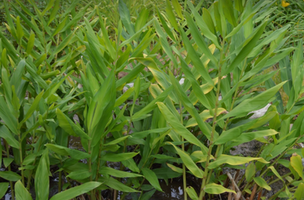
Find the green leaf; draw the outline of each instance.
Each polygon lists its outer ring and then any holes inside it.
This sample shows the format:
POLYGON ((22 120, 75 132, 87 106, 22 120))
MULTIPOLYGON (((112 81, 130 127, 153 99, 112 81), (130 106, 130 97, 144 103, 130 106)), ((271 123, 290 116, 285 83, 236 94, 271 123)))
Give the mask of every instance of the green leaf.
POLYGON ((211 32, 214 34, 216 34, 215 29, 214 23, 211 15, 209 11, 210 10, 208 10, 205 8, 203 8, 203 19, 206 24, 211 32))
POLYGON ((243 27, 244 27, 244 26, 249 20, 253 18, 253 16, 257 13, 252 13, 252 14, 246 17, 246 19, 242 20, 241 23, 238 24, 229 34, 225 37, 226 39, 234 35, 243 27))
POLYGON ((128 192, 138 192, 138 191, 130 187, 129 187, 115 179, 111 177, 107 178, 101 177, 103 178, 99 178, 99 181, 104 182, 104 184, 111 188, 119 191, 128 192))
POLYGON ((286 82, 287 81, 285 81, 269 89, 254 97, 243 101, 238 105, 230 112, 218 120, 220 120, 228 118, 234 116, 240 117, 248 114, 249 112, 257 110, 263 108, 273 97, 286 82))
POLYGON ((183 173, 183 169, 180 168, 173 165, 169 163, 167 163, 167 166, 173 170, 174 171, 181 174, 183 173))
POLYGON ((123 0, 119 0, 118 9, 121 20, 126 29, 130 35, 134 35, 134 28, 132 22, 131 24, 130 13, 126 5, 123 0))
MULTIPOLYGON (((51 96, 51 95, 56 94, 57 89, 58 89, 69 76, 75 72, 73 70, 71 71, 66 75, 57 83, 56 83, 57 81, 56 79, 52 82, 55 83, 57 84, 51 84, 50 85, 46 91, 45 92, 43 96, 44 99, 46 99, 51 96)), ((46 74, 45 76, 47 76, 46 74)))
POLYGON ((273 166, 271 166, 267 168, 271 169, 272 172, 283 182, 284 182, 283 178, 281 176, 273 166))
POLYGON ((121 161, 123 165, 128 167, 131 171, 139 173, 140 171, 138 167, 133 158, 129 158, 131 159, 121 161))
POLYGON ((129 88, 123 95, 122 95, 118 98, 116 99, 114 107, 120 106, 122 104, 130 97, 134 90, 134 87, 129 88))
POLYGON ((151 198, 154 194, 156 191, 156 189, 152 189, 154 190, 150 190, 149 192, 145 192, 141 197, 140 200, 147 200, 151 199, 151 198))
POLYGON ((224 70, 223 75, 225 75, 230 72, 242 62, 244 61, 246 57, 250 54, 252 50, 256 45, 257 42, 260 38, 267 24, 267 21, 265 22, 257 28, 257 30, 254 36, 250 37, 245 41, 244 42, 244 46, 234 59, 229 66, 229 67, 224 70))
MULTIPOLYGON (((214 115, 211 115, 209 110, 205 110, 199 114, 201 119, 204 121, 206 121, 208 119, 213 118, 214 115)), ((195 118, 190 118, 187 122, 186 127, 189 128, 187 127, 192 127, 197 126, 197 122, 196 122, 195 118)), ((223 108, 218 108, 217 112, 217 116, 219 115, 228 112, 223 108)), ((217 141, 222 136, 224 132, 215 140, 217 141)), ((229 129, 228 131, 229 131, 233 129, 229 129)), ((214 113, 214 108, 213 111, 214 113)))
POLYGON ((271 188, 267 183, 262 177, 255 177, 254 180, 257 184, 258 185, 263 188, 269 191, 271 191, 271 188))
POLYGON ((211 32, 206 24, 200 15, 196 10, 193 5, 190 1, 187 1, 190 8, 197 24, 203 34, 215 44, 217 48, 221 50, 222 49, 218 42, 218 38, 211 32))
MULTIPOLYGON (((164 18, 164 17, 160 12, 158 8, 157 9, 157 14, 161 23, 163 28, 167 34, 169 38, 173 40, 174 41, 176 40, 169 27, 168 28, 169 23, 167 23, 167 22, 164 18)), ((165 37, 165 35, 166 34, 162 33, 163 35, 159 37, 161 38, 162 41, 162 37, 165 37)), ((160 27, 158 24, 159 27, 156 27, 160 29, 160 27)), ((168 47, 167 45, 166 47, 168 47)))
POLYGON ((132 173, 127 172, 118 170, 108 167, 103 166, 103 167, 100 168, 99 173, 103 175, 110 175, 116 177, 122 178, 127 177, 140 177, 143 175, 132 173))
POLYGON ((206 193, 211 194, 219 194, 227 192, 230 192, 236 194, 236 192, 232 190, 226 188, 221 185, 215 184, 216 183, 211 183, 209 184, 208 184, 203 188, 206 193))
POLYGON ((149 26, 150 26, 151 23, 155 21, 154 17, 153 19, 149 21, 149 22, 144 25, 146 26, 144 26, 133 35, 128 39, 122 42, 119 46, 119 48, 120 48, 126 45, 127 44, 131 43, 134 39, 136 39, 141 33, 142 35, 143 30, 147 28, 149 26))
POLYGON ((108 35, 108 33, 106 29, 103 21, 101 20, 103 19, 100 14, 99 10, 97 7, 97 11, 99 18, 100 25, 102 33, 103 39, 104 39, 107 50, 108 50, 111 57, 111 58, 115 60, 117 56, 116 52, 113 46, 112 45, 108 35))
POLYGON ((234 14, 234 8, 232 4, 234 3, 231 1, 221 0, 220 3, 223 7, 224 14, 228 22, 235 27, 237 26, 237 24, 234 14))
POLYGON ((0 137, 6 140, 7 143, 11 146, 15 148, 19 149, 19 142, 17 141, 9 130, 9 129, 6 128, 6 126, 1 126, 0 129, 0 137))
POLYGON ((135 23, 135 32, 139 31, 141 27, 143 27, 146 23, 148 19, 150 10, 144 7, 139 14, 139 15, 135 23))
POLYGON ((77 160, 85 159, 90 157, 90 155, 88 153, 84 152, 74 149, 72 149, 58 145, 52 144, 46 144, 45 146, 49 149, 58 154, 63 156, 67 156, 68 155, 77 160))
POLYGON ((25 71, 24 68, 25 70, 25 64, 26 64, 24 59, 22 59, 18 64, 10 80, 10 84, 15 86, 16 92, 18 91, 20 84, 21 86, 22 77, 25 71))
MULTIPOLYGON (((184 32, 185 31, 181 30, 180 31, 182 38, 182 40, 184 44, 187 51, 187 55, 191 60, 195 68, 200 74, 205 81, 211 85, 215 84, 213 82, 213 81, 210 76, 207 69, 205 67, 200 59, 200 58, 190 42, 188 38, 184 32)), ((211 59, 213 57, 212 55, 211 59)))
POLYGON ((88 132, 90 137, 91 135, 92 139, 92 146, 93 148, 104 135, 104 130, 109 119, 112 115, 112 110, 114 107, 116 97, 116 93, 114 92, 116 87, 115 85, 114 70, 112 70, 105 80, 102 86, 95 95, 92 102, 91 102, 89 106, 88 116, 88 132))
POLYGON ((173 87, 169 87, 159 95, 147 105, 142 109, 135 113, 132 117, 132 121, 135 121, 141 119, 141 117, 150 112, 157 107, 156 103, 159 102, 161 102, 165 100, 171 92, 173 87))
POLYGON ((147 168, 143 168, 142 171, 142 172, 144 176, 149 182, 153 187, 159 191, 163 191, 162 190, 159 183, 158 179, 155 173, 151 170, 147 168))
POLYGON ((215 144, 223 144, 239 136, 245 131, 249 129, 252 125, 256 123, 257 120, 256 119, 252 121, 230 129, 226 131, 223 131, 219 137, 215 140, 215 144))
POLYGON ((176 18, 173 12, 171 4, 169 0, 166 0, 166 12, 168 19, 172 25, 175 29, 175 30, 179 31, 179 26, 176 20, 176 18))
POLYGON ((41 158, 40 159, 35 175, 35 180, 34 178, 36 195, 37 200, 44 200, 48 199, 49 193, 49 186, 50 188, 49 180, 50 166, 48 154, 48 150, 46 148, 41 158))
POLYGON ((301 156, 296 154, 297 153, 293 154, 291 158, 290 159, 290 164, 294 170, 298 173, 298 174, 303 180, 303 166, 301 156))
POLYGON ((20 180, 16 182, 15 187, 16 200, 32 200, 31 194, 29 192, 23 185, 20 180))
POLYGON ((201 148, 201 150, 205 153, 209 152, 208 151, 207 147, 200 142, 188 129, 184 127, 176 117, 172 114, 164 103, 158 102, 157 104, 159 108, 166 120, 172 127, 175 132, 182 137, 184 137, 187 141, 188 142, 196 145, 201 148))
POLYGON ((35 35, 32 31, 31 33, 28 40, 26 51, 27 54, 30 54, 32 52, 34 45, 35 39, 35 35))
MULTIPOLYGON (((9 183, 7 182, 4 182, 0 183, 0 198, 2 198, 6 193, 8 189, 9 183)), ((18 198, 17 200, 19 200, 18 198)))
POLYGON ((54 6, 54 1, 56 0, 50 0, 47 5, 45 9, 43 10, 41 14, 44 15, 46 15, 44 14, 54 6))
POLYGON ((103 145, 106 146, 113 145, 121 142, 125 140, 130 136, 128 135, 126 136, 124 136, 114 140, 103 145))
POLYGON ((13 161, 15 160, 12 158, 3 158, 3 163, 6 169, 12 162, 13 161))
POLYGON ((87 178, 91 176, 91 173, 87 170, 89 169, 81 169, 83 170, 79 170, 73 171, 66 176, 66 177, 70 178, 74 180, 82 180, 87 178))
POLYGON ((101 160, 113 162, 118 162, 130 159, 131 158, 132 158, 138 154, 138 153, 133 152, 129 152, 127 153, 115 153, 117 154, 108 153, 102 156, 101 159, 101 160))
POLYGON ((174 8, 174 9, 180 19, 181 17, 182 21, 184 18, 182 12, 182 8, 178 1, 179 0, 172 0, 171 2, 174 8))
MULTIPOLYGON (((200 117, 197 110, 193 105, 187 95, 183 90, 182 86, 178 83, 176 79, 173 75, 174 74, 170 73, 170 78, 175 90, 180 101, 185 107, 192 117, 194 117, 200 129, 207 138, 210 139, 211 135, 211 132, 206 122, 203 121, 200 117)), ((192 76, 193 88, 195 88, 195 90, 197 93, 200 89, 199 85, 194 83, 193 77, 192 76)), ((197 95, 201 97, 204 102, 208 101, 203 93, 198 93, 197 95)), ((213 134, 215 135, 214 138, 218 137, 218 133, 213 134)), ((211 106, 207 102, 209 108, 211 108, 211 106)))
POLYGON ((97 182, 95 182, 91 181, 75 187, 69 189, 65 191, 59 193, 53 196, 50 200, 69 200, 74 198, 78 196, 86 193, 100 186, 103 183, 97 182))
POLYGON ((246 157, 233 156, 222 154, 213 162, 208 166, 209 169, 213 169, 217 167, 218 167, 223 164, 226 163, 230 165, 240 165, 256 160, 263 163, 268 163, 267 161, 262 158, 258 158, 246 157))
MULTIPOLYGON (((203 105, 207 108, 209 109, 213 109, 212 108, 207 98, 204 93, 204 92, 196 80, 195 77, 191 71, 187 64, 181 56, 180 55, 181 65, 186 78, 190 81, 193 89, 193 91, 196 96, 202 104, 203 105)), ((196 120, 196 121, 201 123, 200 120, 196 120)), ((172 81, 172 83, 176 83, 176 81, 172 81)), ((183 91, 182 89, 181 91, 183 91)))
POLYGON ((300 183, 297 188, 294 194, 294 196, 295 196, 297 200, 303 200, 304 198, 304 183, 300 183))
POLYGON ((24 36, 24 32, 20 22, 20 18, 18 15, 16 19, 17 34, 18 39, 21 44, 22 37, 24 36))
POLYGON ((278 132, 272 129, 267 129, 269 130, 255 131, 251 132, 243 133, 238 137, 232 140, 236 145, 244 143, 261 138, 268 136, 276 135, 278 132))
POLYGON ((1 79, 2 85, 4 92, 5 97, 7 101, 11 101, 12 97, 12 91, 11 86, 9 80, 10 75, 9 74, 5 67, 2 67, 1 74, 1 79))
POLYGON ((193 187, 189 186, 186 188, 186 191, 189 197, 193 200, 198 200, 199 198, 197 195, 197 194, 193 187))
POLYGON ((61 43, 57 46, 56 47, 54 50, 55 51, 50 52, 52 53, 52 56, 50 57, 52 57, 57 54, 66 47, 66 46, 72 44, 70 43, 72 39, 73 38, 76 31, 76 29, 73 33, 72 31, 68 36, 67 35, 63 41, 61 41, 61 43))
POLYGON ((186 13, 186 17, 189 28, 193 38, 198 46, 202 51, 213 63, 213 64, 217 65, 218 63, 216 62, 218 62, 215 56, 213 55, 208 47, 205 42, 203 37, 202 36, 200 32, 195 24, 195 23, 190 15, 186 13))
POLYGON ((53 37, 61 31, 65 26, 66 20, 67 22, 68 17, 67 16, 60 22, 59 23, 59 24, 55 30, 53 32, 51 36, 52 37, 53 37))
POLYGON ((55 4, 53 8, 49 17, 48 25, 54 20, 58 11, 60 7, 60 0, 56 0, 55 4))
POLYGON ((90 140, 91 138, 78 126, 69 118, 59 109, 57 107, 56 112, 59 124, 60 127, 64 129, 67 133, 74 136, 78 136, 82 138, 83 139, 90 140))
POLYGON ((157 22, 159 21, 155 21, 154 25, 157 33, 158 34, 160 38, 160 42, 163 48, 163 49, 167 55, 171 60, 171 61, 175 64, 173 65, 177 67, 178 65, 177 61, 172 52, 172 50, 167 40, 167 36, 163 31, 161 28, 159 23, 157 22))
POLYGON ((256 173, 256 167, 254 163, 255 162, 251 162, 247 167, 245 173, 246 180, 247 182, 251 181, 251 180, 254 176, 256 173))
POLYGON ((14 172, 10 171, 0 171, 0 177, 6 180, 11 181, 17 181, 21 179, 21 176, 18 174, 14 172))
POLYGON ((41 92, 37 95, 30 108, 29 108, 22 121, 20 122, 19 127, 21 127, 23 123, 27 121, 32 115, 38 106, 41 99, 44 93, 44 91, 41 92))
MULTIPOLYGON (((33 68, 35 68, 30 65, 34 65, 32 63, 26 62, 26 68, 28 72, 34 80, 36 82, 44 89, 46 89, 48 86, 46 82, 41 78, 33 68)), ((43 54, 42 57, 43 60, 42 61, 46 58, 46 54, 43 54)))
POLYGON ((178 154, 181 158, 186 167, 191 171, 193 175, 199 178, 203 178, 204 174, 204 173, 201 169, 200 170, 189 155, 174 145, 175 144, 169 143, 170 144, 174 147, 178 154))

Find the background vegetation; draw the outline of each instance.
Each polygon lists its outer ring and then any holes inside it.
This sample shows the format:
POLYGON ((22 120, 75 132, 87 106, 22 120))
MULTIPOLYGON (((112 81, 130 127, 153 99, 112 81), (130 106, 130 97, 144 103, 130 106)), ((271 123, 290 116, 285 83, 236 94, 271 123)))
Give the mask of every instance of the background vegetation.
POLYGON ((7 193, 18 200, 45 199, 57 200, 70 199, 150 199, 156 191, 163 191, 160 182, 168 182, 182 178, 184 198, 197 199, 245 199, 299 199, 304 199, 303 162, 304 104, 303 93, 303 18, 304 2, 238 0, 230 1, 181 1, 175 0, 133 1, 87 0, 65 1, 56 0, 40 1, 11 0, 1 2, 0 18, 2 22, 0 34, 0 168, 0 199, 7 193), (257 140, 262 146, 255 156, 231 155, 231 150, 236 146, 257 140), (264 107, 271 102, 267 112, 258 118, 251 118, 249 113, 264 107), (267 195, 277 181, 282 186, 272 195, 267 195), (230 173, 238 174, 242 170, 244 175, 231 177, 230 173))

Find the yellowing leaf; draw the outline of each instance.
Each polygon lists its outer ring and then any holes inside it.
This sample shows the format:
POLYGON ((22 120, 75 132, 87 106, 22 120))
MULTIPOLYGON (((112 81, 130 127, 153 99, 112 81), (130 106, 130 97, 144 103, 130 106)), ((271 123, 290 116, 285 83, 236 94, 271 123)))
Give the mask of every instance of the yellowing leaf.
POLYGON ((181 174, 183 173, 183 170, 180 168, 173 165, 169 163, 166 163, 168 164, 166 165, 174 171, 181 174))
MULTIPOLYGON (((205 154, 201 151, 194 151, 191 155, 192 159, 197 163, 205 162, 207 159, 207 154, 205 154), (197 161, 195 160, 196 158, 197 160, 197 161)), ((209 158, 214 160, 214 158, 211 154, 210 156, 211 157, 209 158)))
MULTIPOLYGON (((213 118, 213 115, 210 114, 209 110, 205 110, 199 114, 203 121, 205 121, 210 118, 213 118)), ((189 119, 186 125, 187 129, 189 127, 197 126, 197 123, 194 118, 190 118, 192 119, 189 119)), ((226 112, 227 111, 223 108, 218 108, 217 112, 217 116, 221 114, 226 112)))
POLYGON ((300 183, 294 194, 294 196, 295 196, 297 200, 302 200, 304 197, 304 183, 300 183))
POLYGON ((301 156, 296 154, 293 154, 291 158, 290 159, 290 164, 294 170, 298 173, 298 174, 303 180, 303 166, 301 158, 301 156))
POLYGON ((231 190, 226 188, 221 185, 216 184, 214 183, 210 183, 212 184, 208 184, 204 187, 204 191, 207 193, 212 194, 219 194, 227 192, 230 192, 236 194, 235 191, 231 190))
POLYGON ((186 153, 174 145, 175 144, 169 143, 170 144, 174 147, 178 154, 181 158, 186 167, 193 173, 193 175, 199 178, 203 178, 204 174, 204 172, 199 168, 198 167, 193 161, 191 157, 186 153))
POLYGON ((258 185, 263 188, 269 191, 271 190, 271 188, 268 184, 263 178, 259 177, 255 177, 254 180, 257 184, 258 185))
POLYGON ((221 165, 225 163, 229 164, 230 165, 241 165, 250 162, 254 160, 256 160, 263 163, 270 163, 268 162, 262 158, 243 157, 237 156, 233 156, 222 154, 221 156, 217 158, 214 162, 210 163, 209 167, 207 168, 212 169, 213 169, 220 166, 221 165))
POLYGON ((198 200, 199 198, 197 195, 197 194, 193 187, 190 186, 186 188, 186 191, 189 196, 192 200, 198 200))

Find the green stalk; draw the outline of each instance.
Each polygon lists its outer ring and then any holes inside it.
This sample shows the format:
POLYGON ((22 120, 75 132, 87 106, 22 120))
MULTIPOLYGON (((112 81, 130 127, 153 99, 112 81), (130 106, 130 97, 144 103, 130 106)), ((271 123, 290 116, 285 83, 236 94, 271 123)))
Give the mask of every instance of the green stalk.
MULTIPOLYGON (((215 111, 214 112, 212 130, 211 135, 209 148, 206 162, 205 169, 205 170, 201 187, 200 196, 199 194, 199 199, 203 199, 203 198, 205 194, 204 188, 206 184, 208 184, 207 180, 208 174, 209 170, 208 172, 209 161, 211 156, 212 150, 214 144, 213 143, 216 124, 217 112, 219 104, 219 100, 218 99, 220 91, 221 78, 222 63, 223 55, 223 51, 221 51, 221 54, 219 64, 218 83, 216 95, 215 111)), ((222 48, 224 48, 225 40, 225 38, 222 42, 222 48)), ((212 171, 212 169, 210 172, 211 175, 212 171)))
MULTIPOLYGON (((289 148, 288 148, 280 154, 280 156, 273 162, 272 162, 270 166, 265 169, 260 175, 261 178, 267 171, 268 173, 269 167, 270 167, 276 164, 281 157, 284 156, 287 151, 292 148, 301 137, 300 135, 290 146, 289 148)), ((246 190, 244 189, 250 188, 251 183, 247 183, 245 187, 244 188, 243 192, 246 190)))
MULTIPOLYGON (((13 182, 11 181, 9 181, 11 190, 12 199, 15 199, 14 188, 13 182)), ((6 147, 6 155, 8 159, 9 157, 9 147, 6 141, 4 140, 6 147)), ((11 167, 9 164, 8 169, 10 171, 11 171, 11 167)))
POLYGON ((271 197, 270 196, 269 200, 273 200, 277 198, 276 197, 286 188, 284 186, 288 186, 292 183, 294 182, 291 182, 283 186, 280 190, 271 197))
POLYGON ((289 149, 293 148, 293 147, 302 136, 299 136, 290 146, 289 148, 288 148, 280 154, 280 156, 273 162, 271 164, 264 172, 262 172, 260 176, 262 177, 269 169, 269 167, 270 167, 276 164, 281 157, 284 156, 289 149))
MULTIPOLYGON (((20 161, 20 166, 22 167, 23 160, 22 155, 22 143, 20 133, 18 134, 19 136, 18 135, 19 139, 19 147, 20 161)), ((24 179, 24 173, 23 169, 21 169, 22 181, 23 186, 25 182, 24 179)))
MULTIPOLYGON (((269 186, 275 183, 276 182, 282 180, 278 178, 268 183, 269 186)), ((290 172, 286 174, 282 176, 281 177, 283 178, 288 176, 292 174, 291 172, 290 172)))
MULTIPOLYGON (((91 182, 93 180, 92 173, 92 163, 91 152, 92 154, 91 149, 91 139, 88 144, 88 148, 89 152, 88 152, 90 156, 89 161, 89 172, 91 173, 90 180, 91 182)), ((91 193, 91 200, 92 200, 96 199, 94 197, 95 190, 92 190, 91 193)))
MULTIPOLYGON (((186 174, 186 170, 184 162, 182 165, 183 173, 183 184, 184 196, 184 200, 187 200, 187 195, 186 191, 187 185, 186 174)), ((182 107, 181 102, 180 101, 180 118, 181 124, 183 124, 182 107)), ((184 137, 182 137, 182 151, 185 152, 184 141, 184 137)))
POLYGON ((58 189, 58 193, 61 192, 62 186, 62 171, 59 171, 59 176, 58 189))
MULTIPOLYGON (((103 143, 103 138, 101 138, 99 149, 98 159, 97 164, 97 169, 96 176, 95 180, 98 181, 99 175, 99 171, 101 159, 101 155, 103 143)), ((98 192, 98 199, 100 200, 102 199, 101 194, 102 193, 98 192)))

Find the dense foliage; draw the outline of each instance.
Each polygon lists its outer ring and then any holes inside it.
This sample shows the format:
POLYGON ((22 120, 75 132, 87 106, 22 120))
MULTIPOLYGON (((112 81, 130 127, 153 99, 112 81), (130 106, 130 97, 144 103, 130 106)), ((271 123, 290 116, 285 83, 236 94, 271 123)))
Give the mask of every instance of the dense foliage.
POLYGON ((304 154, 303 141, 304 128, 303 45, 303 17, 304 1, 293 2, 265 0, 261 1, 246 0, 192 1, 167 0, 141 1, 80 0, 74 1, 49 0, 45 1, 23 0, 12 0, 1 3, 1 20, 5 20, 0 32, 0 168, 0 199, 7 193, 18 200, 36 199, 40 200, 97 199, 123 199, 130 195, 132 199, 150 199, 157 190, 162 191, 160 181, 168 182, 179 177, 183 180, 184 198, 199 199, 246 199, 264 199, 274 183, 281 182, 281 188, 267 198, 295 199, 299 200, 304 198, 303 162, 304 154), (257 140, 261 147, 254 156, 232 155, 231 151, 234 147, 257 140), (269 108, 263 116, 253 117, 250 113, 265 107, 269 108), (200 182, 198 187, 189 182, 189 177, 200 182), (239 174, 241 170, 244 175, 231 177, 231 173, 239 174))

